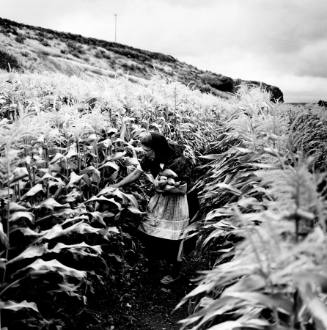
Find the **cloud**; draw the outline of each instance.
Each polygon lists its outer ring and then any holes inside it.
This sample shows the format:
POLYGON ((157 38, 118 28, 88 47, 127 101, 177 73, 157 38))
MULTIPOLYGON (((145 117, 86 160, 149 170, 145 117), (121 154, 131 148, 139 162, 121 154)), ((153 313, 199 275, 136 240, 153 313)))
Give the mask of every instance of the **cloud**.
POLYGON ((320 78, 327 77, 327 64, 324 60, 327 49, 327 21, 324 16, 327 11, 327 1, 323 0, 180 0, 69 0, 58 0, 54 1, 34 0, 25 1, 17 0, 0 0, 2 11, 0 15, 21 22, 94 37, 111 41, 114 40, 114 13, 118 14, 117 34, 118 42, 136 47, 172 55, 191 64, 236 78, 260 80, 280 86, 287 93, 297 93, 292 84, 297 80, 297 85, 302 87, 300 80, 308 84, 308 88, 323 82, 320 78))
POLYGON ((327 78, 327 64, 326 60, 327 48, 327 38, 325 40, 313 43, 303 48, 297 57, 297 64, 296 73, 300 76, 323 77, 327 78))
POLYGON ((321 99, 326 100, 327 98, 327 78, 318 77, 300 76, 288 74, 284 74, 274 78, 278 80, 279 86, 282 90, 287 91, 285 99, 286 102, 316 102, 321 99))
POLYGON ((216 1, 217 3, 217 0, 201 0, 203 1, 195 0, 177 0, 179 1, 173 0, 158 0, 159 2, 168 4, 175 7, 193 7, 197 8, 201 7, 205 7, 207 8, 215 4, 216 1))

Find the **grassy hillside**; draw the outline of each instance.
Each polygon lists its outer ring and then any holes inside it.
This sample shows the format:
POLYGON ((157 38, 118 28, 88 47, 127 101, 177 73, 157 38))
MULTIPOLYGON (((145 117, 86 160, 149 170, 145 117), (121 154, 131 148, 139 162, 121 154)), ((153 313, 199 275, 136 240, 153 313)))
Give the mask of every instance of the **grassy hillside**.
MULTIPOLYGON (((117 43, 85 37, 69 33, 64 33, 38 27, 29 26, 0 18, 0 41, 1 49, 13 56, 14 68, 19 66, 26 71, 39 72, 48 71, 79 75, 81 73, 93 76, 101 76, 114 77, 127 76, 134 81, 138 79, 151 79, 151 77, 158 77, 183 83, 204 92, 208 92, 225 98, 229 97, 229 93, 234 93, 242 83, 247 83, 254 86, 261 86, 271 92, 274 99, 283 101, 283 93, 276 87, 254 81, 247 82, 240 79, 234 80, 229 77, 207 71, 202 71, 191 65, 181 62, 169 55, 138 49, 117 43)), ((8 68, 7 62, 1 60, 0 64, 2 68, 8 68)))

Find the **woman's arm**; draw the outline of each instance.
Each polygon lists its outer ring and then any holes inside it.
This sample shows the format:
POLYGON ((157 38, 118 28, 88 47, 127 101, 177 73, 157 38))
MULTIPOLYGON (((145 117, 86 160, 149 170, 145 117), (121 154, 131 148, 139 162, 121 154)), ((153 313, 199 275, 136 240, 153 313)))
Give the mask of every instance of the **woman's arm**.
POLYGON ((119 182, 115 184, 111 185, 111 187, 117 188, 121 187, 125 185, 133 182, 139 178, 142 172, 143 171, 139 168, 136 168, 136 169, 119 182))

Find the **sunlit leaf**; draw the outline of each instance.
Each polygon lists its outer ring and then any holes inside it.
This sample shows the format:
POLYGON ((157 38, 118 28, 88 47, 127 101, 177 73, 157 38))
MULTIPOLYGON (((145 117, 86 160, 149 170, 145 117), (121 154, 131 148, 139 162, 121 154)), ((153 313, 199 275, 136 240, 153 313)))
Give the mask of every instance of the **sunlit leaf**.
POLYGON ((32 225, 34 222, 34 217, 33 213, 24 211, 18 211, 13 213, 12 213, 9 219, 10 222, 14 222, 18 220, 25 219, 27 219, 32 225))
POLYGON ((87 174, 90 176, 92 181, 98 183, 99 183, 101 179, 101 175, 99 170, 97 170, 94 166, 90 166, 81 171, 82 174, 86 173, 87 174))
POLYGON ((108 186, 108 187, 103 188, 98 194, 98 196, 112 197, 116 198, 121 202, 130 204, 135 207, 138 207, 138 203, 135 197, 131 194, 127 194, 123 192, 119 189, 108 186))
POLYGON ((18 228, 15 228, 14 231, 19 231, 25 236, 37 237, 42 236, 42 234, 35 231, 27 227, 22 227, 18 228))
POLYGON ((229 184, 223 183, 224 182, 220 183, 219 183, 215 185, 216 188, 229 190, 231 192, 237 195, 241 195, 243 193, 238 189, 229 184))
POLYGON ((321 300, 317 292, 317 288, 315 286, 314 282, 310 282, 310 280, 301 278, 301 279, 298 283, 298 285, 302 299, 303 299, 306 306, 317 323, 321 325, 323 329, 327 329, 327 307, 321 300))
POLYGON ((24 190, 28 182, 23 180, 19 180, 17 181, 16 181, 10 184, 10 187, 15 187, 17 189, 18 187, 20 191, 24 190))
POLYGON ((106 139, 98 143, 98 145, 101 149, 101 147, 105 148, 109 148, 112 144, 112 143, 111 139, 106 139))
POLYGON ((25 300, 21 302, 8 301, 4 302, 5 301, 0 301, 0 310, 4 309, 7 310, 11 310, 16 312, 22 309, 28 308, 26 309, 32 309, 36 311, 37 312, 39 312, 37 306, 34 302, 28 302, 25 300))
POLYGON ((108 129, 107 132, 108 135, 112 135, 117 133, 118 132, 117 128, 113 127, 112 127, 108 129))
POLYGON ((36 209, 42 209, 42 208, 50 210, 58 209, 63 208, 70 208, 70 205, 68 204, 64 204, 64 205, 59 203, 53 198, 52 197, 45 200, 36 207, 36 209))
POLYGON ((124 157, 124 160, 126 164, 126 166, 130 166, 134 168, 138 166, 140 164, 138 159, 133 157, 124 157))
POLYGON ((4 233, 3 226, 2 222, 0 222, 0 240, 3 245, 7 247, 9 246, 9 240, 6 234, 4 233))
POLYGON ((89 218, 88 217, 87 215, 83 214, 84 215, 80 215, 75 217, 70 217, 65 220, 61 225, 63 228, 66 227, 67 224, 70 224, 71 225, 77 222, 81 222, 81 220, 85 221, 87 222, 89 218))
POLYGON ((18 271, 15 274, 19 273, 25 270, 29 270, 29 274, 33 276, 45 274, 49 272, 53 272, 58 273, 64 277, 69 276, 74 277, 80 280, 84 279, 86 276, 86 272, 75 269, 64 265, 58 261, 59 260, 54 259, 47 261, 42 260, 44 259, 38 259, 33 262, 33 263, 18 271))
POLYGON ((51 159, 50 164, 54 164, 59 161, 63 159, 64 159, 64 155, 60 153, 56 153, 56 155, 51 159))
MULTIPOLYGON (((117 152, 111 156, 108 157, 109 162, 110 161, 113 161, 118 160, 122 158, 126 155, 126 151, 122 152, 117 152)), ((123 142, 126 144, 128 144, 125 141, 123 142)))
POLYGON ((120 234, 120 232, 118 228, 116 227, 108 227, 105 229, 106 235, 107 238, 111 236, 113 234, 120 234))
POLYGON ((82 199, 83 195, 83 193, 76 188, 73 189, 73 190, 64 197, 64 202, 69 203, 75 202, 76 201, 82 199))
POLYGON ((87 141, 90 143, 97 141, 98 139, 97 135, 94 133, 90 134, 87 138, 87 141))
POLYGON ((56 293, 56 292, 60 293, 64 293, 70 296, 71 297, 80 297, 80 294, 76 293, 80 288, 81 285, 79 284, 75 285, 71 283, 65 281, 62 283, 58 283, 59 289, 55 290, 51 290, 50 292, 52 292, 56 293))
POLYGON ((19 211, 27 211, 29 210, 25 207, 15 202, 10 202, 9 205, 9 210, 11 213, 19 211))
POLYGON ((212 327, 208 328, 208 330, 234 330, 234 329, 238 330, 242 328, 242 323, 241 323, 237 321, 227 321, 218 324, 212 327))
POLYGON ((69 159, 78 155, 77 150, 76 143, 75 143, 70 146, 68 151, 66 155, 65 156, 66 159, 69 159))
POLYGON ((0 258, 0 269, 5 269, 7 264, 7 259, 4 258, 0 258))
POLYGON ((119 197, 117 198, 123 199, 123 194, 118 188, 114 188, 109 186, 104 188, 96 195, 101 196, 109 197, 116 196, 119 197))
POLYGON ((104 168, 109 168, 113 170, 114 171, 119 171, 119 167, 115 162, 111 161, 107 161, 107 162, 100 166, 99 169, 104 168))
POLYGON ((211 154, 207 155, 199 156, 200 159, 207 160, 216 160, 221 158, 222 157, 221 154, 211 154))
POLYGON ((101 230, 102 229, 95 228, 83 222, 78 222, 65 229, 59 224, 56 225, 49 230, 47 231, 41 232, 42 236, 39 238, 42 239, 51 240, 59 237, 69 235, 73 233, 86 234, 98 234, 101 230))
POLYGON ((28 171, 26 167, 16 167, 13 172, 11 177, 9 179, 10 183, 12 183, 22 179, 29 176, 29 175, 28 171))
POLYGON ((10 188, 9 189, 7 188, 3 189, 0 189, 0 198, 5 198, 14 194, 14 190, 10 188))
POLYGON ((266 283, 264 278, 263 277, 256 274, 252 274, 254 275, 247 276, 242 278, 237 282, 233 285, 225 289, 224 294, 228 295, 230 291, 231 292, 240 292, 245 291, 245 292, 249 291, 250 292, 257 291, 261 289, 265 288, 266 283))
POLYGON ((292 302, 281 295, 276 294, 272 295, 268 295, 257 292, 253 292, 249 291, 239 292, 230 290, 223 292, 222 296, 226 295, 229 297, 238 298, 249 302, 257 305, 261 305, 267 307, 271 309, 278 309, 290 315, 293 307, 292 302))
POLYGON ((30 246, 20 254, 14 258, 8 261, 8 264, 13 263, 20 260, 24 259, 28 259, 37 257, 41 256, 47 251, 47 247, 43 245, 39 245, 41 246, 30 246))
POLYGON ((141 215, 145 213, 145 212, 140 211, 139 209, 133 206, 131 206, 127 208, 130 212, 136 215, 141 215))
POLYGON ((94 195, 92 198, 85 202, 86 203, 97 202, 101 204, 105 204, 110 206, 114 209, 121 210, 121 204, 116 202, 113 198, 107 198, 103 196, 95 197, 94 195))
POLYGON ((52 164, 50 164, 49 167, 49 171, 57 173, 60 173, 62 169, 62 166, 60 164, 56 163, 52 164))
POLYGON ((27 198, 28 197, 33 197, 37 194, 41 192, 45 192, 44 191, 42 184, 38 183, 40 184, 37 184, 30 189, 22 198, 22 200, 27 198))
POLYGON ((39 181, 40 183, 40 181, 42 182, 48 180, 57 181, 61 181, 61 179, 57 178, 52 175, 48 173, 45 173, 39 181))
MULTIPOLYGON (((90 214, 92 217, 92 223, 94 222, 99 224, 104 227, 106 227, 106 224, 103 219, 104 219, 104 215, 103 212, 93 211, 95 212, 90 212, 90 214)), ((112 217, 115 216, 113 213, 111 213, 112 217)))
POLYGON ((84 242, 77 244, 68 245, 61 243, 57 243, 55 247, 48 251, 51 253, 59 253, 63 250, 68 250, 72 253, 76 253, 81 250, 90 250, 94 252, 98 255, 99 255, 102 253, 102 249, 100 245, 89 245, 84 242))
MULTIPOLYGON (((220 323, 212 327, 208 328, 208 330, 231 330, 236 329, 234 330, 245 329, 252 329, 265 330, 270 324, 269 322, 265 320, 255 319, 244 320, 244 322, 241 317, 239 320, 233 321, 228 321, 220 323)), ((278 330, 280 330, 279 327, 278 330)))
POLYGON ((67 187, 70 187, 76 185, 83 179, 84 175, 77 175, 73 170, 70 175, 70 179, 68 184, 67 187))
POLYGON ((276 169, 276 165, 272 164, 256 163, 248 163, 248 165, 258 168, 265 169, 276 169))

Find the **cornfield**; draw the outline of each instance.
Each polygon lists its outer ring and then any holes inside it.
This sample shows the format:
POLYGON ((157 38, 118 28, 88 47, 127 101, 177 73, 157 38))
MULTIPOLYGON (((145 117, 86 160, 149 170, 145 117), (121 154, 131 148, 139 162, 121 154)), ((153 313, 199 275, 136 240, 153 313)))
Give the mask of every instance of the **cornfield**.
POLYGON ((126 274, 133 264, 130 256, 138 253, 132 237, 125 232, 125 228, 137 225, 142 219, 152 187, 147 177, 123 190, 109 187, 137 167, 142 152, 138 138, 147 130, 156 130, 171 140, 185 145, 187 155, 197 165, 192 192, 197 194, 200 208, 189 227, 186 238, 197 236, 196 254, 206 260, 208 269, 200 273, 196 286, 178 305, 188 304, 190 316, 181 321, 181 329, 327 329, 326 286, 326 242, 326 115, 319 107, 301 108, 271 103, 269 94, 258 89, 242 89, 228 100, 202 93, 175 82, 164 82, 156 79, 132 83, 126 79, 87 79, 57 75, 2 73, 0 77, 0 181, 1 218, 0 231, 1 251, 0 328, 73 328, 71 316, 80 313, 88 301, 104 290, 114 292, 125 278, 118 274, 126 274))

